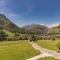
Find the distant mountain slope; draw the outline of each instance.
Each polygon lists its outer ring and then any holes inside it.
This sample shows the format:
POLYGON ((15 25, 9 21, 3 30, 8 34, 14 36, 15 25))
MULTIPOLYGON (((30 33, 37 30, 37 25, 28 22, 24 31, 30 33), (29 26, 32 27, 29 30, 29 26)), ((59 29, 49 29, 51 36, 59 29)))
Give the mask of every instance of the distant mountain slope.
POLYGON ((24 29, 25 34, 26 33, 37 34, 43 34, 47 32, 48 30, 48 28, 46 26, 37 24, 33 24, 31 25, 27 25, 21 28, 24 29))
POLYGON ((2 28, 9 31, 14 33, 15 32, 19 32, 20 30, 20 28, 18 27, 5 16, 6 15, 0 14, 0 28, 2 28))
POLYGON ((11 35, 9 32, 13 33, 20 32, 18 33, 29 34, 44 34, 48 32, 49 33, 59 33, 60 35, 60 25, 53 27, 49 29, 44 25, 34 24, 24 26, 20 28, 21 27, 19 27, 6 17, 5 15, 1 14, 0 15, 0 29, 4 29, 3 30, 11 35))
POLYGON ((60 34, 60 24, 57 26, 53 27, 48 30, 48 33, 53 33, 60 34))

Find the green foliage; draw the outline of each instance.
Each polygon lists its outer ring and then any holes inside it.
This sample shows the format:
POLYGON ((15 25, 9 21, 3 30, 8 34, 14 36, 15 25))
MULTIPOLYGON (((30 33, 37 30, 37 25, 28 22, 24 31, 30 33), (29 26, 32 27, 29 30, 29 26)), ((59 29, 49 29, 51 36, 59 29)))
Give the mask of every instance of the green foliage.
POLYGON ((7 30, 2 29, 4 30, 3 31, 10 37, 13 37, 14 35, 15 34, 7 30))
POLYGON ((8 35, 4 32, 5 31, 0 30, 0 41, 8 40, 7 39, 8 35))
POLYGON ((30 35, 28 40, 32 41, 36 41, 37 39, 38 38, 34 35, 30 35))

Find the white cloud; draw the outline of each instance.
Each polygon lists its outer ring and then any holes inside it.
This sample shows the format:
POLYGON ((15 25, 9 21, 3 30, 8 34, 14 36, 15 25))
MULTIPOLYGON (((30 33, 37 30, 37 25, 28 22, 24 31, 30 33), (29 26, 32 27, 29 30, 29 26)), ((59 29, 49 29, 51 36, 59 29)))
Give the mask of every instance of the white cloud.
POLYGON ((56 24, 47 25, 49 29, 50 28, 51 28, 59 25, 60 23, 54 23, 56 24))

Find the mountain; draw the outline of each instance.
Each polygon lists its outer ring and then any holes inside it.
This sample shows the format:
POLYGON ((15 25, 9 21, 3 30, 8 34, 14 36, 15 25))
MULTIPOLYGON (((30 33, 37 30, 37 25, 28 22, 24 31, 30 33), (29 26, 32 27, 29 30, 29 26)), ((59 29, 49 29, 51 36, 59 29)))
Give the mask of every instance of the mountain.
POLYGON ((46 26, 37 24, 33 24, 31 25, 27 25, 23 27, 22 26, 22 30, 24 30, 24 33, 28 33, 35 34, 43 34, 47 32, 48 30, 48 28, 46 26))
POLYGON ((20 32, 20 28, 17 26, 15 26, 17 25, 12 22, 10 22, 12 21, 8 19, 5 15, 1 14, 0 15, 0 29, 2 29, 6 30, 10 32, 14 32, 12 33, 16 32, 20 32))
POLYGON ((26 34, 28 33, 35 34, 42 34, 47 32, 48 30, 48 28, 46 26, 37 24, 27 25, 23 27, 19 28, 21 27, 19 27, 6 17, 5 15, 1 14, 0 15, 0 29, 4 29, 4 31, 8 31, 13 33, 18 32, 26 34))
POLYGON ((53 27, 48 30, 48 33, 59 34, 60 34, 60 24, 57 26, 53 27))
POLYGON ((44 34, 48 32, 49 33, 55 34, 56 33, 56 34, 60 34, 60 24, 57 26, 51 28, 49 30, 48 27, 46 27, 45 25, 39 25, 39 24, 31 24, 31 25, 27 25, 22 27, 19 27, 5 16, 6 15, 0 14, 0 29, 3 29, 3 31, 5 31, 6 33, 9 33, 10 35, 13 35, 11 33, 15 33, 18 32, 18 33, 23 33, 23 34, 44 34), (10 32, 11 32, 11 33, 10 32))

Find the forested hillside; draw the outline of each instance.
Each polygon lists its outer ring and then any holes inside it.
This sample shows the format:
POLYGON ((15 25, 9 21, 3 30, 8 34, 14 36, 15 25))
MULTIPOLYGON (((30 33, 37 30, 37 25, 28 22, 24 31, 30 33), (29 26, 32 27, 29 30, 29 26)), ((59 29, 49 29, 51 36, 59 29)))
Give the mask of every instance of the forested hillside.
POLYGON ((43 34, 47 33, 48 29, 46 26, 37 24, 33 24, 31 25, 27 25, 21 28, 24 30, 24 33, 37 34, 43 34))
POLYGON ((28 25, 24 26, 21 28, 20 28, 15 24, 8 19, 5 15, 1 14, 0 15, 0 28, 5 29, 3 30, 8 30, 10 32, 16 33, 17 32, 26 34, 25 33, 29 34, 27 33, 34 34, 42 34, 47 32, 48 30, 48 28, 46 26, 37 24, 28 25))
POLYGON ((6 34, 8 35, 10 39, 13 38, 13 40, 17 39, 15 40, 19 39, 22 40, 20 39, 24 40, 27 39, 25 40, 30 39, 29 37, 31 37, 32 40, 32 37, 35 39, 36 36, 40 37, 37 39, 47 39, 54 38, 52 39, 56 38, 57 35, 60 39, 60 25, 50 28, 46 27, 45 25, 35 24, 28 25, 21 27, 19 27, 5 16, 6 15, 0 14, 0 30, 3 31, 2 35, 3 37, 3 33, 6 34), (5 32, 6 33, 4 33, 4 32, 5 32), (33 35, 34 35, 35 36, 33 36, 33 35))
POLYGON ((17 26, 6 17, 5 15, 1 14, 0 15, 0 28, 5 29, 3 30, 8 30, 10 32, 14 33, 15 32, 19 32, 20 30, 21 29, 17 26))

